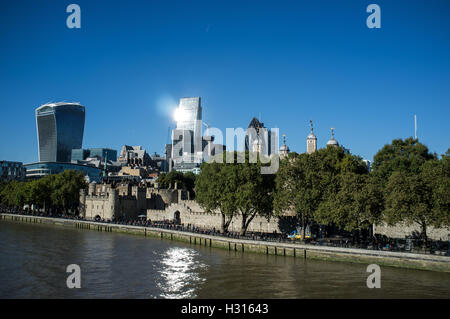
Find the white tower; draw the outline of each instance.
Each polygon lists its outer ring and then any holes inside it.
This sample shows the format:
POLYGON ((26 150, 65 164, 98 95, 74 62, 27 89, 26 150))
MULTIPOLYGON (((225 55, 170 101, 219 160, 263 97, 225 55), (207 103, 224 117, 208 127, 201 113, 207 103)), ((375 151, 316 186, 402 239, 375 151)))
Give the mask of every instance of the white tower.
POLYGON ((281 159, 287 157, 287 156, 290 151, 289 147, 286 144, 286 136, 287 135, 283 134, 283 143, 281 147, 280 148, 280 157, 281 159))
POLYGON ((313 130, 313 124, 311 119, 310 122, 310 127, 311 131, 309 135, 307 137, 307 152, 308 154, 312 154, 313 152, 317 151, 317 137, 314 135, 313 130))

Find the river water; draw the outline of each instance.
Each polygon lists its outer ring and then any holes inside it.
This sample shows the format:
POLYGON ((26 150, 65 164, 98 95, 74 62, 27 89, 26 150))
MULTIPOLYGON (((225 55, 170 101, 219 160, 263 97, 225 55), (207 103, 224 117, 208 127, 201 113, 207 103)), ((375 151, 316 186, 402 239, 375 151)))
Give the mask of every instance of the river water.
POLYGON ((381 289, 369 289, 366 285, 367 276, 366 265, 349 263, 306 260, 296 258, 229 251, 131 235, 83 230, 65 227, 19 223, 0 221, 0 298, 450 298, 450 274, 437 272, 381 267, 381 289), (78 264, 81 269, 81 289, 69 289, 66 285, 67 274, 66 267, 70 264, 78 264))

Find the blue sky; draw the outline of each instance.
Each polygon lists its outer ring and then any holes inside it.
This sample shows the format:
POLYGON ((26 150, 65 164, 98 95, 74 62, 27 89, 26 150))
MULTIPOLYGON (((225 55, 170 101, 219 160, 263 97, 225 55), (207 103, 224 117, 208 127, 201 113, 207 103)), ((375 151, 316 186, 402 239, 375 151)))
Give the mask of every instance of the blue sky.
POLYGON ((330 127, 334 126, 337 140, 356 154, 369 159, 385 144, 396 138, 405 138, 414 135, 414 114, 418 115, 418 136, 434 153, 443 154, 450 145, 449 117, 450 113, 450 2, 443 0, 413 1, 348 0, 330 1, 230 1, 208 0, 113 1, 97 0, 43 1, 1 0, 0 5, 0 120, 0 160, 37 161, 38 155, 34 108, 49 101, 77 101, 86 106, 86 120, 83 147, 108 147, 120 150, 122 145, 142 145, 149 152, 163 152, 169 126, 174 127, 167 104, 187 96, 202 96, 203 120, 224 131, 228 127, 246 127, 253 116, 260 116, 267 127, 277 127, 285 134, 291 150, 305 152, 310 118, 314 123, 319 147, 324 147, 330 136, 330 127), (67 29, 66 24, 66 6, 75 2, 81 6, 81 29, 67 29), (366 6, 373 2, 381 7, 381 29, 368 29, 366 25, 366 6))

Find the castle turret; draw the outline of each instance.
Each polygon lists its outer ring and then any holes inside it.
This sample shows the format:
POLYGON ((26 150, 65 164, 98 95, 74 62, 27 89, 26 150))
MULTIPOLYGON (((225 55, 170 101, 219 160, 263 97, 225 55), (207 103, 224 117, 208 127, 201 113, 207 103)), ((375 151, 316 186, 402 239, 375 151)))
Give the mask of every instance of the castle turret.
POLYGON ((290 151, 289 147, 286 144, 286 136, 287 135, 283 134, 283 143, 281 147, 280 148, 280 157, 281 159, 287 157, 287 156, 290 151))
POLYGON ((334 129, 332 126, 331 131, 331 135, 332 135, 331 139, 327 142, 327 147, 330 146, 335 147, 339 146, 339 144, 336 139, 335 141, 334 134, 334 129))
POLYGON ((310 154, 315 153, 313 152, 317 151, 317 138, 313 132, 313 124, 311 119, 310 121, 310 128, 311 132, 310 133, 307 137, 307 153, 310 154))
POLYGON ((119 217, 118 214, 118 203, 119 203, 117 190, 112 188, 109 189, 108 198, 108 203, 110 211, 109 217, 112 221, 115 218, 119 217))
POLYGON ((137 203, 136 204, 137 210, 140 212, 145 211, 147 207, 146 202, 146 196, 147 198, 146 190, 145 188, 137 186, 133 186, 132 189, 132 194, 136 199, 137 203))
POLYGON ((91 196, 95 195, 96 184, 97 183, 93 182, 89 184, 89 193, 88 191, 89 196, 91 196))
POLYGON ((86 188, 85 190, 84 188, 80 190, 79 207, 79 213, 81 217, 85 218, 86 214, 86 188))

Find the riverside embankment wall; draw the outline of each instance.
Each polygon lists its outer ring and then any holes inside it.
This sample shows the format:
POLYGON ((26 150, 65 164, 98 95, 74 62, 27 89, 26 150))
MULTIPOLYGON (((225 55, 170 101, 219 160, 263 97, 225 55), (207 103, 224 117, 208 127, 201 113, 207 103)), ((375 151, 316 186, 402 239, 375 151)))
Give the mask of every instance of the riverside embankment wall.
POLYGON ((269 242, 230 238, 200 234, 164 229, 149 227, 109 224, 87 221, 9 214, 1 213, 0 220, 6 220, 39 224, 48 224, 73 227, 83 229, 112 232, 119 232, 184 242, 196 245, 225 249, 238 252, 246 253, 250 252, 281 256, 286 256, 334 261, 354 262, 368 264, 438 271, 450 272, 450 257, 421 254, 346 248, 320 246, 306 245, 291 243, 269 242))

